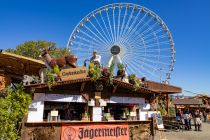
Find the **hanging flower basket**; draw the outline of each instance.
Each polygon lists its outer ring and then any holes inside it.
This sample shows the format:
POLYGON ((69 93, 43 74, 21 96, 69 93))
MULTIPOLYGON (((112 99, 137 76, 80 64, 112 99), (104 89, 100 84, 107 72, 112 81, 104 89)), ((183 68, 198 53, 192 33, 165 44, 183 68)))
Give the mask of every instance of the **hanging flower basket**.
POLYGON ((103 68, 102 71, 102 75, 105 77, 109 77, 111 74, 110 70, 107 68, 103 68))
POLYGON ((131 84, 135 84, 135 80, 136 76, 135 74, 132 74, 128 76, 129 83, 131 84))

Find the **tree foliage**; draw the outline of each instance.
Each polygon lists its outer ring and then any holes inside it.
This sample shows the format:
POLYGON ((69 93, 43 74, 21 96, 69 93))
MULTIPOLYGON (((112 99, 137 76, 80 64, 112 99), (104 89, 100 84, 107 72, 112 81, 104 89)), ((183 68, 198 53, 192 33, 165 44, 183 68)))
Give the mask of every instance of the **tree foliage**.
POLYGON ((6 97, 2 98, 0 98, 0 139, 7 140, 15 140, 20 139, 21 130, 21 126, 23 118, 26 114, 28 110, 28 107, 31 102, 31 98, 30 94, 25 93, 20 85, 17 85, 16 88, 7 88, 6 93, 6 97))
POLYGON ((66 48, 60 48, 56 47, 56 43, 52 42, 37 40, 39 41, 27 41, 24 43, 19 45, 14 49, 10 49, 4 50, 11 53, 19 54, 17 55, 22 55, 28 57, 35 58, 33 59, 38 59, 40 54, 41 54, 43 49, 50 47, 51 47, 51 49, 50 54, 54 57, 60 57, 66 55, 70 54, 69 53, 69 50, 66 48))

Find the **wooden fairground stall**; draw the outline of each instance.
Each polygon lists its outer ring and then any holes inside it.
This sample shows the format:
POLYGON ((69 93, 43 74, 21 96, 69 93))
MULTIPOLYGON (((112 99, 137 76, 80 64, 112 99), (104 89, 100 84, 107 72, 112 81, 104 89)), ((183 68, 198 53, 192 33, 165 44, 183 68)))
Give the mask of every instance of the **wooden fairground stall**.
POLYGON ((48 83, 32 84, 25 87, 28 92, 33 92, 33 101, 29 108, 29 112, 25 124, 23 138, 24 140, 35 139, 41 136, 44 137, 48 137, 51 139, 59 139, 63 140, 70 139, 127 139, 150 139, 154 133, 153 120, 151 119, 151 115, 154 111, 156 98, 159 94, 167 94, 181 92, 180 88, 164 84, 162 84, 150 81, 146 81, 142 82, 139 88, 135 89, 134 85, 128 82, 126 82, 122 79, 116 77, 112 79, 111 84, 109 78, 102 74, 100 78, 94 81, 91 77, 89 71, 84 67, 79 67, 75 68, 72 68, 61 70, 61 79, 65 79, 62 81, 54 82, 49 89, 48 83), (161 84, 162 88, 157 90, 157 89, 161 84))

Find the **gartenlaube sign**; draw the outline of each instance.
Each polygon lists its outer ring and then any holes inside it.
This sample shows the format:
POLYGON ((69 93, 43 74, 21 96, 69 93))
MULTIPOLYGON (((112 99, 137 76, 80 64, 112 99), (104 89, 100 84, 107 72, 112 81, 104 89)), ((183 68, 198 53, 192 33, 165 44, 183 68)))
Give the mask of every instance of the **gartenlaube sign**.
POLYGON ((84 67, 79 67, 77 68, 72 68, 66 69, 62 69, 60 73, 61 73, 61 80, 64 81, 75 79, 84 78, 87 76, 87 69, 84 67))

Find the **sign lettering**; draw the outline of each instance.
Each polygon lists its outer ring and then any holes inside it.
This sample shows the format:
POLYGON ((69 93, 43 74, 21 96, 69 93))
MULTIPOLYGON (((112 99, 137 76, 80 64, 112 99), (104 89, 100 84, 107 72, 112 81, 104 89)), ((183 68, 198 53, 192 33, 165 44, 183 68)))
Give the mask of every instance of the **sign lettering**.
POLYGON ((84 78, 87 76, 87 69, 84 67, 79 67, 77 68, 72 68, 66 69, 62 69, 60 73, 61 73, 61 80, 64 81, 75 79, 84 78))
POLYGON ((127 124, 114 125, 114 124, 103 125, 99 125, 87 124, 88 125, 72 126, 65 126, 67 125, 62 126, 62 133, 61 140, 70 140, 68 139, 75 140, 96 140, 102 140, 106 139, 113 140, 117 139, 124 140, 128 140, 129 138, 129 129, 127 124))

